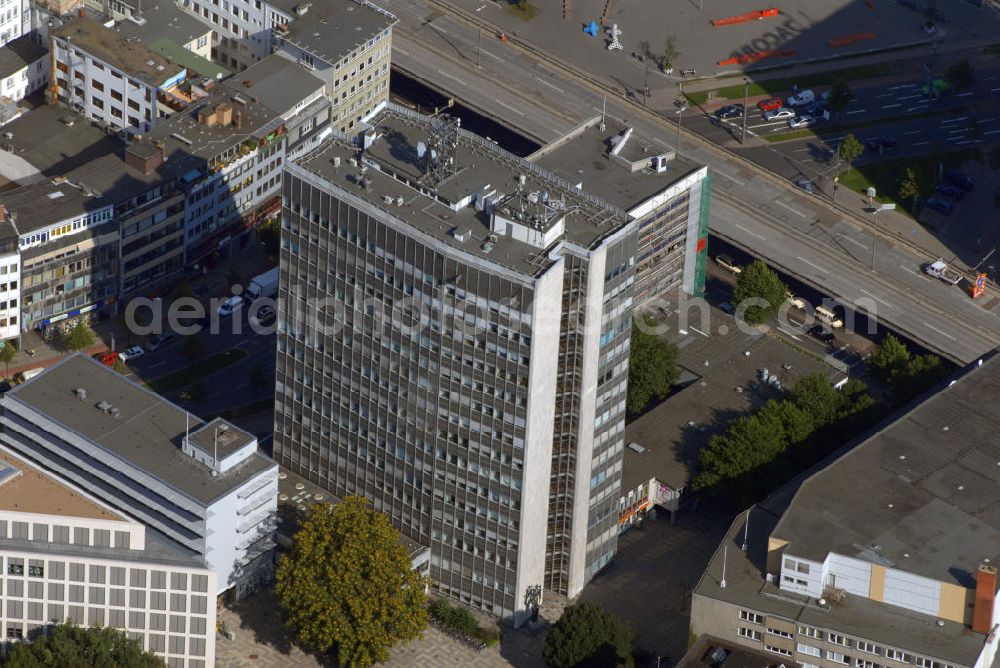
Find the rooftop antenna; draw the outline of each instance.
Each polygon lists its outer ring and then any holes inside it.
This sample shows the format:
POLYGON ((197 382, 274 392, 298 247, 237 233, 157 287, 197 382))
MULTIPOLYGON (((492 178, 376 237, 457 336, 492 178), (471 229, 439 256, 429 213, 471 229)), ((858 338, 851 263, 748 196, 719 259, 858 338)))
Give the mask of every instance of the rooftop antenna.
POLYGON ((720 583, 720 588, 725 589, 726 585, 725 573, 726 569, 727 553, 728 546, 724 546, 724 557, 723 562, 722 577, 720 583))
POLYGON ((186 449, 189 445, 188 438, 189 440, 189 419, 190 415, 189 412, 185 411, 185 440, 184 445, 186 449))
POLYGON ((218 468, 217 446, 218 444, 218 426, 216 426, 214 430, 214 441, 213 445, 214 449, 213 456, 213 462, 214 468, 218 468))
POLYGON ((603 100, 601 119, 599 128, 602 133, 606 131, 606 124, 605 120, 606 116, 606 109, 607 97, 605 93, 603 100))
POLYGON ((749 507, 747 511, 747 516, 746 520, 745 525, 744 537, 741 550, 745 553, 748 551, 748 532, 750 513, 751 509, 749 507))

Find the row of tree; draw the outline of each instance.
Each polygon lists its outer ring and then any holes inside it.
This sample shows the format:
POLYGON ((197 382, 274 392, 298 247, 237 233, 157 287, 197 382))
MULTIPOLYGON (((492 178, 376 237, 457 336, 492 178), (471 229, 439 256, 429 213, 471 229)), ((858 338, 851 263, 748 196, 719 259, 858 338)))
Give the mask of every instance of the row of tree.
POLYGON ((949 371, 938 356, 931 354, 913 355, 901 341, 889 332, 867 361, 867 366, 870 372, 887 386, 890 400, 894 405, 899 406, 909 401, 945 378, 949 371))
POLYGON ((873 419, 875 403, 862 380, 852 379, 839 391, 822 374, 812 374, 798 380, 790 392, 769 401, 755 411, 731 420, 724 431, 711 437, 708 445, 699 452, 699 471, 691 483, 695 490, 714 490, 748 504, 759 500, 796 474, 816 462, 873 419))

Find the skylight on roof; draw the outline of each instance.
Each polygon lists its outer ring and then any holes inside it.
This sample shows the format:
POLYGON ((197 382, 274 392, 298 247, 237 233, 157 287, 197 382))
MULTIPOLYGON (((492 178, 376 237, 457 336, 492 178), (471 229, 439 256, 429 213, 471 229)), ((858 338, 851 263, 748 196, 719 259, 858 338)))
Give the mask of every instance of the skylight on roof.
POLYGON ((60 191, 55 191, 47 194, 48 199, 53 199, 53 200, 64 196, 64 193, 60 191))

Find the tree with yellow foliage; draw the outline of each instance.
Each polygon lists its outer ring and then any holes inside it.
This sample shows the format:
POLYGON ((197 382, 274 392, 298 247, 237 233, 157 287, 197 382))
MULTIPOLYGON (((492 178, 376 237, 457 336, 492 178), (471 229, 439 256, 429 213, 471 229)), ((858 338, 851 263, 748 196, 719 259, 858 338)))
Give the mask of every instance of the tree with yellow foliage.
POLYGON ((305 516, 294 538, 290 552, 281 559, 276 574, 276 590, 282 606, 286 623, 300 644, 319 653, 335 652, 343 668, 366 667, 388 660, 390 648, 398 642, 412 639, 420 635, 428 621, 425 591, 427 580, 412 569, 409 555, 399 541, 399 534, 385 515, 373 510, 362 497, 348 497, 337 504, 314 504, 305 516))

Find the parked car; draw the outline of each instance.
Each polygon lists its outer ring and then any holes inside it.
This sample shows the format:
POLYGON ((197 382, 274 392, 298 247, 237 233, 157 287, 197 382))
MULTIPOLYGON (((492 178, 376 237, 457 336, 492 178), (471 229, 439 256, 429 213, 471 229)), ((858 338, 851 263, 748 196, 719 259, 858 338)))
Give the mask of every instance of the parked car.
POLYGON ((716 263, 721 267, 735 274, 738 274, 742 272, 742 267, 736 263, 734 259, 730 255, 724 254, 720 254, 715 257, 716 263))
POLYGON ((959 170, 949 170, 945 175, 945 182, 956 186, 966 192, 972 192, 975 188, 975 183, 972 178, 965 173, 959 170))
POLYGON ((821 99, 803 106, 801 111, 810 115, 821 116, 828 106, 828 102, 821 99))
POLYGON ((265 305, 259 309, 252 319, 255 325, 266 326, 274 322, 276 318, 276 312, 274 307, 265 305))
POLYGON ((789 120, 789 128, 803 128, 808 127, 813 124, 815 119, 811 115, 805 114, 796 116, 795 118, 789 120))
POLYGON ((965 192, 957 186, 949 183, 946 183, 938 187, 937 191, 946 197, 955 200, 960 200, 964 198, 965 192))
POLYGON ((175 340, 175 336, 171 331, 152 336, 146 344, 146 351, 151 353, 163 348, 171 343, 175 340))
POLYGON ((119 358, 124 362, 140 357, 145 354, 145 350, 140 346, 133 346, 124 351, 119 353, 119 358))
POLYGON ((744 106, 741 104, 731 104, 721 108, 715 112, 716 116, 721 119, 726 119, 736 117, 741 117, 744 113, 744 106))
POLYGON ((947 216, 951 214, 954 208, 954 202, 948 198, 942 197, 931 197, 926 202, 926 206, 931 209, 947 216))
POLYGON ((826 344, 830 344, 834 342, 835 338, 834 334, 822 325, 813 325, 808 331, 809 335, 826 344))
POLYGON ((96 353, 93 357, 103 365, 111 367, 115 365, 119 359, 118 353, 111 351, 106 351, 104 352, 96 353))
POLYGON ((802 106, 816 101, 816 97, 814 91, 810 89, 800 91, 796 94, 789 97, 786 101, 787 106, 794 107, 802 106))
POLYGON ((895 138, 888 136, 875 136, 866 140, 866 145, 868 149, 876 152, 894 148, 899 144, 895 138))
POLYGON ((783 101, 778 98, 768 98, 758 102, 758 106, 763 112, 771 111, 775 111, 783 107, 783 101))
POLYGON ((782 107, 772 111, 766 111, 763 115, 763 119, 768 122, 778 120, 792 118, 796 116, 796 111, 786 107, 782 107))
POLYGON ((217 312, 220 317, 227 317, 233 314, 244 306, 245 302, 242 296, 234 296, 225 300, 218 308, 217 312))

